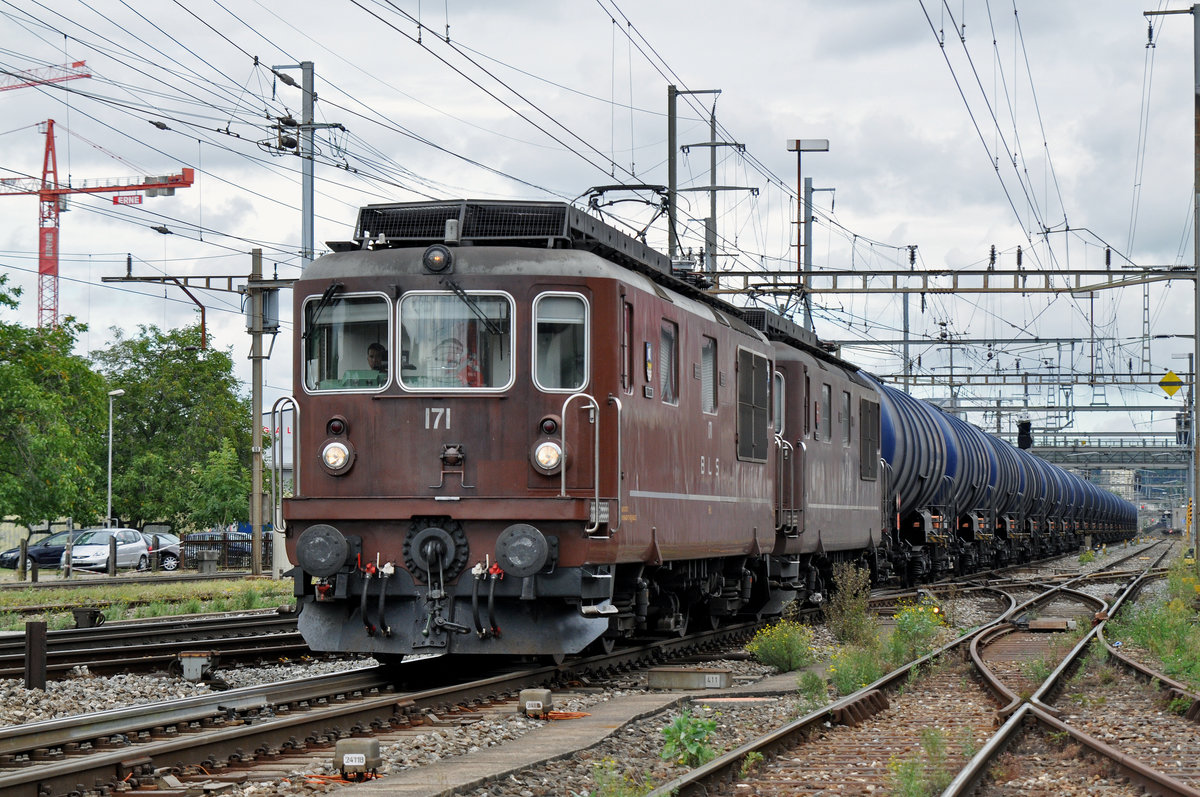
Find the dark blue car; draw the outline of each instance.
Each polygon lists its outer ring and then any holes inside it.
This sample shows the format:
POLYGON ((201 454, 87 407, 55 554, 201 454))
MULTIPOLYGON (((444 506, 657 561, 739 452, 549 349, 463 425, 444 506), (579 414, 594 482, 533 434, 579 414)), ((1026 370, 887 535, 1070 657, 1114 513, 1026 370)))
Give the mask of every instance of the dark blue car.
MULTIPOLYGON (((41 568, 51 567, 56 568, 60 566, 60 562, 68 541, 69 536, 73 534, 77 539, 83 530, 74 530, 55 533, 35 542, 30 542, 27 547, 27 570, 34 561, 41 568)), ((20 548, 13 548, 0 553, 0 567, 14 569, 18 567, 20 548)))

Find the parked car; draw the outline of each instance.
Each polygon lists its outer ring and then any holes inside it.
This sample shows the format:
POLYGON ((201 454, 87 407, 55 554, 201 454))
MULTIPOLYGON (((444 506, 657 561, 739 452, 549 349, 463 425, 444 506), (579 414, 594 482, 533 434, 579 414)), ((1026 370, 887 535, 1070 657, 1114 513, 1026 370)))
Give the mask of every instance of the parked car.
POLYGON ((181 561, 181 551, 180 538, 173 534, 162 532, 151 533, 145 531, 140 532, 148 547, 148 554, 153 555, 154 551, 154 540, 157 536, 159 543, 159 566, 162 570, 174 571, 179 568, 181 561))
MULTIPOLYGON (((117 543, 117 560, 116 564, 118 568, 135 567, 140 570, 148 568, 149 559, 148 545, 140 532, 134 529, 89 529, 80 533, 73 543, 70 564, 73 569, 94 570, 102 570, 108 568, 109 540, 115 538, 117 543)), ((64 549, 61 562, 66 563, 67 554, 64 549)))
MULTIPOLYGON (((73 530, 54 533, 38 541, 29 543, 27 547, 27 569, 35 562, 41 568, 58 568, 69 537, 72 533, 77 538, 82 534, 82 530, 73 530)), ((19 563, 20 548, 13 548, 0 553, 0 567, 16 569, 19 563)))

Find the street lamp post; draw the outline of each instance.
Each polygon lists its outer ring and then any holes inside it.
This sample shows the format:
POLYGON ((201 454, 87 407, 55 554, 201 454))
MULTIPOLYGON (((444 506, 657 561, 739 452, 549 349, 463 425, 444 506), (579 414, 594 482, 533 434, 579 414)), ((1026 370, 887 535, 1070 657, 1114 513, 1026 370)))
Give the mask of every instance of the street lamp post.
POLYGON ((811 270, 811 202, 811 187, 804 184, 802 172, 802 152, 827 152, 829 148, 829 139, 788 139, 786 148, 797 153, 798 226, 797 238, 798 246, 797 268, 801 273, 799 283, 804 310, 805 330, 813 331, 811 312, 811 301, 807 293, 807 279, 803 273, 811 270))
POLYGON ((125 392, 122 388, 108 392, 109 402, 108 435, 108 468, 107 501, 105 523, 106 528, 111 524, 112 512, 112 453, 113 431, 113 402, 116 397, 124 396, 125 392))

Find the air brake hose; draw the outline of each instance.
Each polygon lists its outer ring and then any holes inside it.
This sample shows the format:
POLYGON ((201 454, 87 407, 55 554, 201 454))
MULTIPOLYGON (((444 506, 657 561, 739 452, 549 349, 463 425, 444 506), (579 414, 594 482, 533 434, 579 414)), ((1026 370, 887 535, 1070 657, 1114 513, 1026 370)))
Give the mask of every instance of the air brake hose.
POLYGON ((360 604, 360 609, 367 635, 374 636, 375 632, 375 628, 370 621, 368 611, 368 598, 371 575, 368 571, 364 579, 361 599, 360 604))
POLYGON ((490 632, 484 628, 480 614, 480 600, 479 591, 480 581, 486 577, 486 573, 481 564, 473 568, 472 601, 472 614, 476 632, 480 639, 486 639, 490 632))
POLYGON ((492 635, 499 638, 501 633, 495 619, 494 608, 494 589, 497 578, 493 573, 489 581, 488 604, 488 620, 492 635))
POLYGON ((385 571, 381 571, 379 581, 380 585, 379 590, 377 609, 379 628, 384 637, 391 637, 391 630, 386 621, 385 612, 386 589, 387 579, 389 574, 385 571))

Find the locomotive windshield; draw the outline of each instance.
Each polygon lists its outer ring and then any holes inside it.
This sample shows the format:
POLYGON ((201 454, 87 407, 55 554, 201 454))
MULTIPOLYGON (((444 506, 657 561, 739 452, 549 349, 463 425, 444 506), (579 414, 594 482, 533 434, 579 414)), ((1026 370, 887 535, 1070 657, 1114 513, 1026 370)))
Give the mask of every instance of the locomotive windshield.
POLYGON ((409 389, 441 388, 478 389, 506 388, 513 380, 512 300, 503 294, 472 292, 458 293, 409 293, 400 302, 401 385, 409 389))
POLYGON ((304 385, 310 391, 380 389, 388 382, 389 304, 386 297, 377 295, 359 296, 339 296, 328 301, 313 297, 306 302, 304 316, 304 385))

